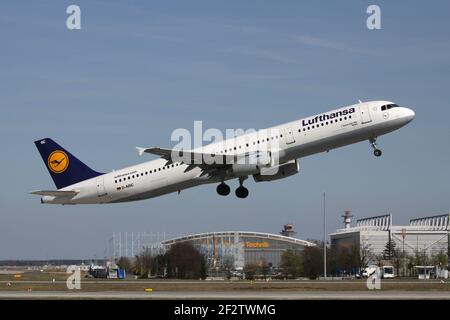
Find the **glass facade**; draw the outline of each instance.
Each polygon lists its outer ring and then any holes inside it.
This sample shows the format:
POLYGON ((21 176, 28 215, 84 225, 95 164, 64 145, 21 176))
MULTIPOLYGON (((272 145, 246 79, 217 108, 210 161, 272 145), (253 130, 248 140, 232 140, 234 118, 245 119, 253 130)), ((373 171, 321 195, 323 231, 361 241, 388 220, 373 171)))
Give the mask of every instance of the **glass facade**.
POLYGON ((302 253, 304 246, 316 246, 313 243, 294 238, 274 234, 247 232, 216 232, 193 235, 165 241, 162 243, 167 246, 180 242, 190 242, 207 258, 208 266, 213 269, 215 268, 220 269, 227 265, 233 265, 236 270, 242 268, 247 264, 254 263, 259 264, 266 263, 269 267, 278 268, 281 262, 281 256, 284 251, 290 249, 298 253, 302 253))

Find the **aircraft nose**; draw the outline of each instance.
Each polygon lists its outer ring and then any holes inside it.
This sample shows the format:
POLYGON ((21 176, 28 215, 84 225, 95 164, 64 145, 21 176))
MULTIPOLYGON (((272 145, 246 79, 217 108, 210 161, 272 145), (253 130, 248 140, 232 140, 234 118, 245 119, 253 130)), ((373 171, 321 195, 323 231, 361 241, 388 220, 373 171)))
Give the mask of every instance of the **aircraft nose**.
POLYGON ((411 109, 407 108, 403 108, 405 109, 404 112, 404 117, 405 119, 408 123, 413 120, 415 116, 415 112, 411 109))

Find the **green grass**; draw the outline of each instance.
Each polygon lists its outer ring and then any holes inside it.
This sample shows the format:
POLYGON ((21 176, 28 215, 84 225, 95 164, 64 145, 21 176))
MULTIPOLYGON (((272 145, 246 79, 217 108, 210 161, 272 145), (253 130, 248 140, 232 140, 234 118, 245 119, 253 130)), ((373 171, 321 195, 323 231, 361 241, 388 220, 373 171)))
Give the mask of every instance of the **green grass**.
MULTIPOLYGON (((319 281, 271 281, 267 282, 259 281, 189 281, 167 280, 140 280, 128 279, 125 281, 117 279, 94 279, 81 277, 81 290, 86 292, 99 291, 144 291, 145 288, 151 288, 155 291, 228 291, 264 290, 285 291, 350 291, 367 290, 366 284, 365 280, 319 281)), ((64 291, 68 290, 65 282, 69 274, 61 272, 53 272, 27 271, 22 274, 21 278, 14 278, 14 274, 0 274, 0 291, 26 291, 30 289, 34 291, 64 291), (26 281, 45 281, 38 283, 30 283, 26 281), (7 286, 5 281, 10 281, 12 286, 7 286), (53 278, 58 282, 52 283, 53 278)), ((421 281, 412 279, 396 280, 382 280, 381 285, 382 290, 417 291, 449 291, 450 295, 450 280, 443 283, 436 281, 421 281)))

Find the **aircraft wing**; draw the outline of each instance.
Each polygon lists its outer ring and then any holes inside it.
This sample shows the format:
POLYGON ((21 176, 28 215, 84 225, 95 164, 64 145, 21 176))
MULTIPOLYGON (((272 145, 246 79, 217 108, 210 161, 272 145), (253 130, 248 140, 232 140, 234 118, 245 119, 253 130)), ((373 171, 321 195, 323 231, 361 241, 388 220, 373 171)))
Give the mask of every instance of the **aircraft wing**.
POLYGON ((188 155, 201 157, 204 154, 188 151, 178 150, 161 148, 157 147, 147 148, 136 147, 139 153, 139 155, 143 155, 143 153, 148 153, 152 154, 157 155, 167 160, 171 160, 172 154, 173 153, 177 155, 184 156, 182 155, 188 156, 188 155))
POLYGON ((52 190, 37 190, 35 191, 29 192, 32 194, 44 196, 67 197, 72 197, 79 193, 79 191, 72 191, 52 190))
MULTIPOLYGON (((145 148, 136 147, 140 155, 147 153, 157 155, 166 160, 171 162, 173 161, 172 156, 173 155, 180 158, 180 160, 188 159, 191 161, 185 161, 186 163, 190 163, 194 165, 209 165, 203 160, 206 158, 211 158, 212 154, 205 154, 200 152, 196 152, 180 150, 160 148, 159 147, 145 148)), ((234 155, 219 155, 215 154, 213 158, 218 159, 220 156, 222 161, 217 161, 214 163, 209 164, 216 167, 224 165, 230 162, 227 162, 225 157, 232 159, 234 158, 234 155)))
POLYGON ((245 157, 255 157, 255 162, 257 158, 264 159, 269 165, 271 156, 269 151, 264 152, 260 151, 248 152, 233 155, 213 154, 215 155, 198 152, 160 148, 156 147, 148 148, 143 148, 137 147, 140 155, 147 153, 157 155, 171 163, 174 161, 179 161, 189 165, 186 171, 188 171, 196 167, 200 167, 205 174, 214 171, 226 169, 231 164, 245 157))

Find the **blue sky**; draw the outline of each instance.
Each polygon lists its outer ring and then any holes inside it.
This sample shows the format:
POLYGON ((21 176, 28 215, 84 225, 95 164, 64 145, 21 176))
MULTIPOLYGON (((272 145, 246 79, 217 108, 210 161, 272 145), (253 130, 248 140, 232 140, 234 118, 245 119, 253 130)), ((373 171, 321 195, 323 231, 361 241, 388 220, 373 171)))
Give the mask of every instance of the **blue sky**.
POLYGON ((450 26, 448 1, 348 1, 344 2, 326 1, 184 1, 12 1, 0 3, 0 117, 2 185, 0 195, 0 259, 103 257, 107 243, 113 232, 124 231, 197 232, 235 230, 278 232, 284 223, 294 223, 300 238, 322 238, 322 191, 327 191, 328 232, 342 226, 340 214, 349 208, 357 218, 392 212, 396 224, 408 223, 410 218, 449 212, 449 151, 450 26), (384 156, 375 159, 367 142, 302 159, 300 174, 282 181, 257 184, 249 180, 250 197, 243 201, 232 196, 225 198, 217 196, 213 184, 143 202, 100 206, 43 206, 29 191, 37 189, 53 189, 54 185, 33 143, 38 138, 52 137, 93 168, 104 172, 152 159, 138 157, 135 146, 173 146, 169 136, 175 128, 193 129, 193 120, 202 120, 206 128, 263 128, 357 102, 357 100, 387 99, 416 110, 416 118, 410 125, 378 140, 384 156), (66 7, 74 3, 82 8, 82 30, 70 31, 66 28, 66 7), (382 30, 371 31, 366 28, 366 9, 369 4, 379 4, 382 15, 382 30))

